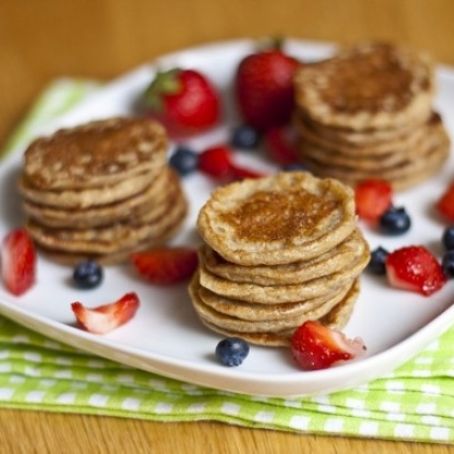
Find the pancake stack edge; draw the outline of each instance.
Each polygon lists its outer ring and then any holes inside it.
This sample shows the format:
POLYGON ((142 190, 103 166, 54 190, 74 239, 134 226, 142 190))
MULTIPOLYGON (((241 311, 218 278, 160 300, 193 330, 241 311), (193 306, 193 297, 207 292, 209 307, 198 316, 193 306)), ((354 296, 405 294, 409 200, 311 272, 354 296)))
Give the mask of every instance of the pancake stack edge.
POLYGON ((19 183, 19 189, 24 198, 23 207, 28 220, 26 226, 37 245, 49 257, 61 263, 71 265, 85 259, 93 259, 104 264, 114 264, 126 260, 132 252, 163 243, 177 232, 186 216, 187 203, 181 188, 178 176, 168 167, 166 162, 167 140, 164 128, 156 122, 147 119, 133 118, 113 118, 89 123, 73 128, 59 130, 51 136, 37 139, 25 150, 24 167, 19 183))

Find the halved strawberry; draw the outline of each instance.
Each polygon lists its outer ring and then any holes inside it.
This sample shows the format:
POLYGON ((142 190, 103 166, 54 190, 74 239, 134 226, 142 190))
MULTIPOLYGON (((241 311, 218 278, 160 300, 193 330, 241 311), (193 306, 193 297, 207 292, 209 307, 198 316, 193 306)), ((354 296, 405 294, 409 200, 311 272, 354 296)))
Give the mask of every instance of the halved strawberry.
POLYGON ((454 184, 453 182, 439 200, 436 206, 440 214, 449 221, 454 222, 454 184))
POLYGON ((7 289, 13 294, 18 296, 24 293, 32 287, 36 278, 36 251, 31 238, 25 229, 20 228, 12 231, 6 236, 3 242, 1 253, 1 269, 3 281, 7 289))
POLYGON ((265 148, 272 161, 282 165, 291 164, 298 161, 298 154, 296 145, 293 137, 292 136, 292 131, 288 128, 283 127, 281 128, 273 128, 267 131, 264 136, 265 148))
POLYGON ((196 269, 198 264, 198 260, 197 251, 193 249, 184 247, 175 247, 173 248, 163 247, 133 254, 131 258, 135 267, 140 274, 149 281, 155 284, 162 285, 171 284, 182 281, 190 277, 196 269))
POLYGON ((368 179, 358 184, 355 189, 355 198, 357 214, 360 218, 370 222, 376 222, 391 205, 392 201, 392 189, 390 184, 386 181, 379 179, 368 179))
POLYGON ((409 246, 397 250, 388 255, 386 262, 386 271, 388 279, 391 285, 395 287, 416 292, 425 296, 429 296, 443 287, 446 281, 442 268, 435 257, 424 247, 420 246, 409 246))
POLYGON ((301 367, 306 370, 315 370, 327 368, 335 363, 350 360, 356 357, 366 349, 363 342, 360 338, 349 339, 341 332, 327 327, 316 321, 307 321, 296 330, 291 339, 291 351, 294 358, 301 367))
POLYGON ((122 298, 115 302, 94 308, 88 308, 79 302, 72 303, 71 307, 79 324, 86 330, 91 333, 98 334, 105 334, 124 324, 133 318, 140 304, 139 299, 136 293, 127 293, 122 298))

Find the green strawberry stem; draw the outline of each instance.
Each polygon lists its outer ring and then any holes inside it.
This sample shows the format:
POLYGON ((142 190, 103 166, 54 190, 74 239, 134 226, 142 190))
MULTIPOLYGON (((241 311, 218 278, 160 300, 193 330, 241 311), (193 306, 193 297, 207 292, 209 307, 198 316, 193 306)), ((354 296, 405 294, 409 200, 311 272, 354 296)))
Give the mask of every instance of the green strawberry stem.
POLYGON ((179 76, 181 70, 178 68, 174 68, 166 71, 160 71, 156 73, 155 77, 144 93, 144 101, 146 106, 157 112, 161 112, 163 109, 163 97, 166 95, 175 94, 179 92, 182 88, 179 76))
POLYGON ((263 52, 275 50, 282 50, 285 40, 284 36, 280 35, 275 35, 277 36, 271 36, 263 38, 258 41, 257 50, 261 52, 263 52))

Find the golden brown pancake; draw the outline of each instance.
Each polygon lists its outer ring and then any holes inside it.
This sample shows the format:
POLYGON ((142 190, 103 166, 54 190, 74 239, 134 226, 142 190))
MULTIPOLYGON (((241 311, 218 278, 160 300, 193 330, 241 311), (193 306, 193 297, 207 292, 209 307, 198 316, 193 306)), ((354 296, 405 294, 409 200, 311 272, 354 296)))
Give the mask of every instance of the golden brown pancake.
POLYGON ((249 179, 217 189, 200 211, 197 223, 199 232, 205 242, 226 260, 241 265, 280 265, 313 258, 331 249, 348 237, 355 229, 355 214, 352 190, 334 179, 318 179, 306 172, 291 172, 260 179, 249 179))
POLYGON ((360 258, 368 248, 367 243, 359 230, 355 229, 351 235, 341 243, 318 257, 304 261, 298 261, 281 265, 275 265, 243 266, 228 262, 207 245, 203 245, 200 249, 201 261, 209 272, 221 278, 239 283, 247 283, 266 286, 275 285, 300 284, 318 278, 332 274, 347 268, 360 258))
POLYGON ((331 59, 302 67, 295 77, 296 101, 298 108, 307 116, 321 124, 358 130, 375 128, 380 129, 402 127, 429 118, 434 88, 432 62, 424 55, 386 43, 368 43, 342 50, 331 59))
POLYGON ((167 138, 163 127, 158 123, 147 118, 112 118, 105 120, 94 121, 72 128, 62 129, 50 136, 38 138, 27 148, 24 158, 24 174, 27 180, 34 188, 43 190, 84 189, 111 185, 138 175, 155 171, 165 165, 167 148, 167 138))

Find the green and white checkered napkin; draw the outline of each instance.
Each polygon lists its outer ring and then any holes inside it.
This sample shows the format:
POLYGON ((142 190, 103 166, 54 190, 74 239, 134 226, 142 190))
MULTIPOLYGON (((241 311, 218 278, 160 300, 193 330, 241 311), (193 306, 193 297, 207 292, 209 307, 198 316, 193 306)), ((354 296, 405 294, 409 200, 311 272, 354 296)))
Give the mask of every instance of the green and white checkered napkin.
MULTIPOLYGON (((0 317, 0 406, 14 408, 118 416, 161 421, 182 421, 215 420, 244 426, 317 433, 450 443, 454 442, 454 358, 452 354, 454 342, 454 328, 435 341, 414 359, 387 376, 352 390, 319 397, 292 399, 260 398, 218 391, 180 382, 127 367, 74 349, 46 338, 0 317)), ((96 84, 82 81, 60 80, 51 85, 40 98, 25 121, 13 136, 6 148, 11 149, 27 141, 42 124, 67 110, 96 89, 96 84)))

